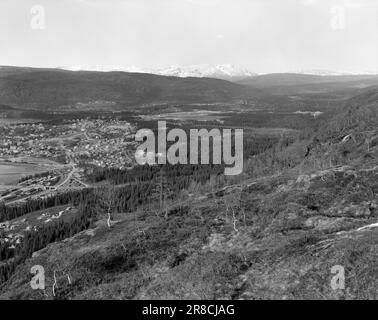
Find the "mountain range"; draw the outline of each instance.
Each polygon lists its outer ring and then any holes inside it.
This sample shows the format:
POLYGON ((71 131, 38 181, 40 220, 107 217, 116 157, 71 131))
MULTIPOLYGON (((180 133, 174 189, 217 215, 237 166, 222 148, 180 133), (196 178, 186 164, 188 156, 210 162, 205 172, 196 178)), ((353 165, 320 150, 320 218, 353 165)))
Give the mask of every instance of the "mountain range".
POLYGON ((138 106, 151 103, 199 103, 232 102, 237 100, 254 98, 262 93, 260 89, 256 89, 243 85, 219 79, 190 77, 186 78, 140 73, 119 72, 79 71, 70 71, 59 69, 26 68, 18 67, 0 67, 0 104, 27 109, 52 109, 56 107, 62 108, 80 103, 96 103, 97 107, 102 101, 105 107, 111 105, 121 110, 131 106, 138 106))
POLYGON ((86 108, 99 110, 103 109, 124 110, 130 107, 136 107, 148 104, 171 103, 234 103, 242 100, 249 101, 268 96, 279 95, 314 94, 332 92, 345 92, 345 97, 355 95, 372 86, 378 86, 378 76, 370 75, 361 75, 325 76, 302 74, 274 74, 250 76, 237 81, 235 77, 242 74, 231 68, 221 67, 212 70, 226 73, 233 77, 233 81, 205 77, 203 72, 201 77, 189 77, 195 74, 194 69, 186 74, 185 78, 179 69, 171 69, 164 71, 165 75, 158 75, 149 73, 112 71, 108 72, 92 71, 71 71, 60 69, 34 68, 0 66, 0 104, 14 108, 43 110, 50 109, 69 110, 86 108))
POLYGON ((183 77, 183 78, 187 77, 214 78, 226 80, 239 80, 250 77, 256 76, 257 74, 245 68, 241 68, 230 64, 220 64, 216 65, 200 64, 201 65, 181 66, 172 66, 165 68, 154 69, 150 68, 127 67, 111 66, 113 67, 93 66, 82 66, 80 65, 68 67, 61 67, 61 69, 72 71, 100 71, 104 72, 119 71, 137 73, 147 73, 166 76, 183 77))
MULTIPOLYGON (((236 66, 232 64, 219 64, 215 65, 205 64, 201 64, 197 65, 181 66, 176 65, 163 68, 159 68, 155 69, 151 68, 126 67, 114 66, 110 67, 98 66, 85 66, 79 65, 67 67, 61 67, 61 69, 72 71, 100 71, 104 72, 119 71, 137 73, 148 73, 165 76, 186 77, 201 77, 214 78, 232 81, 239 81, 244 79, 267 75, 268 74, 259 74, 247 68, 236 66)), ((357 73, 322 69, 306 69, 302 70, 283 73, 281 74, 296 74, 318 76, 326 77, 333 76, 356 76, 377 75, 377 71, 366 71, 357 73)))

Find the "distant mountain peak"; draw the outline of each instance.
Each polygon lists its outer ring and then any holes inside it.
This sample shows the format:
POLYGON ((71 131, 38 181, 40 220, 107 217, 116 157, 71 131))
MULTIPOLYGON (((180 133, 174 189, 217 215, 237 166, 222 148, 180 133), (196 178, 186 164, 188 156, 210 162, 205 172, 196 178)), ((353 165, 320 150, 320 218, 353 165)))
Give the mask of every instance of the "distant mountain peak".
POLYGON ((234 79, 241 79, 249 77, 256 76, 257 74, 245 68, 237 67, 231 64, 221 64, 213 66, 212 65, 200 64, 202 65, 197 65, 181 67, 177 66, 170 67, 166 69, 161 69, 156 71, 157 74, 168 76, 187 77, 202 77, 217 78, 229 80, 234 79))

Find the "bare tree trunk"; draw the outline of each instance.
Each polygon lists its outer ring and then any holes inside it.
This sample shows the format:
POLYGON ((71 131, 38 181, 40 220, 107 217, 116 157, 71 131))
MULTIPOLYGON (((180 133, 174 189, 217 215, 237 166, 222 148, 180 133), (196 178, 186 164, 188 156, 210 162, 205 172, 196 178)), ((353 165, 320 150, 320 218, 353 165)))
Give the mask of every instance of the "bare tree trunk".
POLYGON ((107 213, 108 217, 107 222, 108 228, 111 228, 111 219, 110 208, 108 208, 108 212, 107 213))
POLYGON ((160 172, 160 214, 162 214, 163 208, 163 185, 162 170, 160 172))
POLYGON ((56 271, 57 270, 54 270, 54 276, 53 274, 54 280, 54 282, 52 290, 53 294, 54 298, 55 296, 55 288, 59 287, 57 286, 56 271))
POLYGON ((233 227, 235 232, 238 232, 238 230, 236 226, 237 220, 235 214, 235 212, 233 208, 231 208, 233 217, 233 227))

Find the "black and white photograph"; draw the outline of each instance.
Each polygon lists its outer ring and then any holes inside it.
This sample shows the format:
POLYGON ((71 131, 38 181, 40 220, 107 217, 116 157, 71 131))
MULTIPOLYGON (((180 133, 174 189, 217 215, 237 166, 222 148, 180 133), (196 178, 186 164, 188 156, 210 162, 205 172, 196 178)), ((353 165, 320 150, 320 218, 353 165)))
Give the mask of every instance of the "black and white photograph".
POLYGON ((125 306, 136 301, 135 319, 192 317, 239 318, 238 305, 260 300, 377 300, 378 293, 378 1, 369 0, 0 0, 0 300, 123 300, 125 306))

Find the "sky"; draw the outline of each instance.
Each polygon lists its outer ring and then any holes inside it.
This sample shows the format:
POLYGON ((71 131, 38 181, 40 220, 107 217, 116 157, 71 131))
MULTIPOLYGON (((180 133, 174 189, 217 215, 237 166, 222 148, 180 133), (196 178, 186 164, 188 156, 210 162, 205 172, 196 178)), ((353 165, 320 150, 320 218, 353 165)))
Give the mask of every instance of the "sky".
POLYGON ((0 65, 12 65, 46 67, 100 66, 104 68, 143 68, 155 69, 176 66, 231 64, 259 73, 280 72, 320 69, 349 72, 378 71, 378 0, 373 0, 0 0, 0 65))

